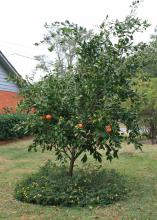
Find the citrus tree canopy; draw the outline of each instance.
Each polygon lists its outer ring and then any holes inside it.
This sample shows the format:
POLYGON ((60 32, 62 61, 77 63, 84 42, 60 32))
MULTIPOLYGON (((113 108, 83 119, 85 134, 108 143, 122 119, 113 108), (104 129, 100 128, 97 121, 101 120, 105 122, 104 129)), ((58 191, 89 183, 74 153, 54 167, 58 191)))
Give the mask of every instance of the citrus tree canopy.
POLYGON ((56 55, 55 66, 51 66, 51 71, 40 81, 36 83, 31 83, 20 90, 23 97, 20 107, 23 110, 30 110, 34 114, 28 114, 28 119, 25 128, 34 135, 34 141, 29 149, 41 147, 43 151, 55 149, 57 159, 65 159, 69 160, 69 175, 72 176, 74 163, 81 154, 82 161, 86 162, 89 153, 97 160, 101 163, 102 157, 102 149, 106 152, 107 159, 111 160, 118 156, 118 152, 123 140, 127 139, 128 143, 133 143, 137 149, 141 145, 138 141, 139 129, 137 117, 138 105, 139 98, 133 86, 136 77, 141 67, 138 57, 138 52, 142 50, 146 46, 142 43, 134 45, 134 34, 139 31, 146 29, 148 25, 146 21, 142 21, 134 15, 137 4, 135 1, 131 7, 131 13, 122 21, 109 22, 107 17, 96 32, 89 32, 84 28, 67 21, 63 23, 58 22, 47 27, 49 33, 43 39, 42 44, 46 44, 52 53, 60 48, 64 62, 60 62, 58 67, 56 64, 61 60, 56 55), (125 125, 128 131, 128 136, 124 135, 120 130, 120 123, 125 125), (127 107, 123 107, 125 102, 129 103, 127 107), (63 74, 60 69, 64 69, 63 74), (64 61, 67 57, 67 62, 64 61))

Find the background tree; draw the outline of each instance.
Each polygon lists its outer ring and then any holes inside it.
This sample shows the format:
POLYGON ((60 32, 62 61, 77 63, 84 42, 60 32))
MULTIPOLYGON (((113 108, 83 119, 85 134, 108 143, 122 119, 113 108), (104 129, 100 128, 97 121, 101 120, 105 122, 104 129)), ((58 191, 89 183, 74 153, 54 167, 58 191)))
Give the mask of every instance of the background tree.
POLYGON ((141 81, 140 78, 136 79, 138 86, 139 93, 142 101, 139 103, 141 107, 140 110, 140 114, 139 116, 141 120, 141 125, 146 133, 148 138, 151 139, 152 144, 156 143, 157 129, 157 94, 156 84, 157 82, 156 78, 157 76, 157 41, 156 28, 155 31, 151 38, 150 42, 144 50, 139 52, 138 57, 139 55, 139 60, 143 66, 143 70, 140 75, 147 80, 144 82, 141 81))
POLYGON ((157 77, 157 33, 156 35, 157 31, 157 27, 154 32, 154 34, 152 34, 150 41, 146 48, 141 52, 139 53, 139 57, 143 62, 143 70, 148 73, 149 73, 150 78, 151 77, 157 77))
POLYGON ((142 85, 140 89, 140 91, 143 97, 143 101, 141 103, 141 108, 140 115, 142 127, 143 127, 148 136, 151 140, 152 144, 155 144, 157 140, 157 85, 157 78, 151 78, 150 80, 144 83, 142 83, 142 85))
POLYGON ((46 45, 50 53, 52 53, 48 55, 52 58, 50 59, 49 59, 44 55, 36 57, 40 62, 37 66, 37 68, 42 69, 48 73, 53 70, 57 68, 57 73, 62 75, 66 73, 69 69, 74 67, 74 66, 77 61, 77 53, 78 43, 88 39, 92 36, 92 30, 88 30, 85 28, 73 23, 71 23, 67 20, 64 22, 56 22, 49 24, 45 23, 46 34, 45 34, 43 39, 39 43, 35 43, 36 46, 42 45, 46 45))
POLYGON ((137 93, 133 86, 135 82, 134 78, 138 75, 138 70, 142 68, 138 58, 138 52, 144 49, 144 44, 134 45, 133 35, 137 32, 146 29, 148 25, 146 21, 142 21, 134 15, 137 4, 135 1, 132 6, 130 15, 126 17, 124 21, 120 21, 110 22, 106 19, 100 26, 97 32, 88 37, 86 29, 79 27, 68 22, 62 23, 55 22, 55 35, 53 31, 44 37, 46 38, 41 42, 50 45, 49 50, 53 50, 58 44, 64 55, 63 58, 58 57, 60 69, 52 67, 53 71, 42 80, 34 84, 30 84, 21 90, 21 94, 23 98, 20 106, 22 110, 35 109, 34 115, 29 113, 25 131, 30 130, 34 136, 34 140, 29 149, 37 150, 38 145, 44 150, 55 150, 57 158, 69 160, 69 175, 72 176, 74 164, 77 158, 82 154, 82 161, 85 163, 89 152, 97 161, 101 162, 102 158, 102 149, 106 152, 107 159, 111 160, 115 157, 118 157, 118 153, 122 142, 126 137, 120 130, 120 123, 124 124, 128 131, 127 141, 134 144, 137 149, 142 145, 138 141, 139 130, 138 121, 138 102, 139 98, 137 93), (124 104, 129 100, 129 105, 125 109, 124 104), (57 42, 63 39, 63 44, 57 42))

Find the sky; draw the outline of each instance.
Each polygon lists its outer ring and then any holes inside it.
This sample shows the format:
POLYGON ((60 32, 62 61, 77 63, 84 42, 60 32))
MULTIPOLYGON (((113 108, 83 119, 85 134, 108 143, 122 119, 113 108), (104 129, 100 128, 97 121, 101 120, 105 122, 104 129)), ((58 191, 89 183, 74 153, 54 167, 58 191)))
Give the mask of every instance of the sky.
MULTIPOLYGON (((102 22, 108 14, 110 19, 123 19, 129 12, 129 6, 132 1, 128 0, 0 0, 0 49, 12 64, 22 76, 31 75, 37 63, 38 62, 32 58, 37 55, 43 54, 46 52, 41 50, 41 48, 35 47, 33 43, 41 41, 42 37, 45 32, 44 25, 45 22, 50 23, 56 21, 63 21, 68 20, 88 28, 94 28, 102 22)), ((144 19, 147 19, 151 25, 145 33, 138 35, 139 41, 148 41, 150 36, 153 32, 157 23, 157 16, 156 12, 157 6, 157 0, 144 0, 138 10, 138 16, 144 19)))

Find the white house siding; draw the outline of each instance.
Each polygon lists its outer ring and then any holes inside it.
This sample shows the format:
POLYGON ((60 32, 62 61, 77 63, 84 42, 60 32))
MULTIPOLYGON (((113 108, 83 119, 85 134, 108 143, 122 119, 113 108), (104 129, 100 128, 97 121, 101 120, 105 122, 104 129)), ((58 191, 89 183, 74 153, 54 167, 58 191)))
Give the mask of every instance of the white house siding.
POLYGON ((5 69, 0 65, 0 90, 3 91, 17 92, 19 91, 17 85, 12 82, 8 81, 7 78, 8 77, 5 69))

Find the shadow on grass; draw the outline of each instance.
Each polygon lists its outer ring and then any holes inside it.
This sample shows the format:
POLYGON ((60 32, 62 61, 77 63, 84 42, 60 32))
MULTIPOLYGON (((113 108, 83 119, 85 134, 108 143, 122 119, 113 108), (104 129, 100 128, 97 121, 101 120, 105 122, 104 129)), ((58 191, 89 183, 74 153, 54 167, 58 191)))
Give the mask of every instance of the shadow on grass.
POLYGON ((111 170, 103 169, 99 167, 88 167, 81 169, 77 168, 72 178, 66 174, 66 167, 59 167, 54 164, 48 162, 35 174, 29 176, 18 184, 15 189, 15 198, 19 200, 24 202, 45 205, 75 206, 80 206, 97 205, 102 206, 114 203, 120 200, 123 200, 127 195, 128 191, 127 176, 121 175, 113 169, 111 170))

